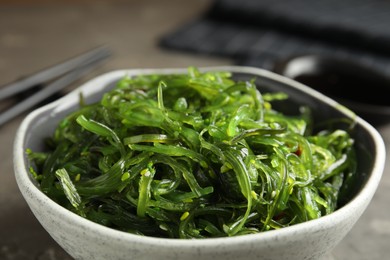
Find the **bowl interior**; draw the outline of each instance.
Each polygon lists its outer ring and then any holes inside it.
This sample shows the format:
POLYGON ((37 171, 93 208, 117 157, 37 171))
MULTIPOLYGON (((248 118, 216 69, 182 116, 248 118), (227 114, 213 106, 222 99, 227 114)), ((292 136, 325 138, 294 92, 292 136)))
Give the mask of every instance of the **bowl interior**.
MULTIPOLYGON (((373 135, 373 128, 368 124, 350 111, 332 100, 313 90, 292 80, 264 71, 254 70, 237 67, 210 68, 207 70, 229 70, 233 72, 234 78, 246 80, 256 79, 256 83, 262 93, 280 91, 289 94, 289 100, 273 104, 276 109, 286 114, 298 114, 300 107, 305 106, 310 107, 314 121, 314 126, 331 127, 345 129, 349 127, 349 123, 356 120, 354 128, 351 131, 352 136, 356 141, 355 145, 358 164, 357 174, 351 183, 342 191, 344 195, 340 198, 339 205, 341 206, 347 203, 358 194, 369 178, 377 159, 377 143, 373 135)), ((83 94, 86 103, 92 103, 100 100, 104 92, 113 88, 118 80, 125 75, 132 74, 127 71, 116 71, 97 78, 65 97, 37 111, 36 120, 31 121, 28 127, 28 131, 23 142, 23 151, 29 148, 35 151, 44 151, 44 139, 52 134, 59 121, 72 111, 78 108, 79 91, 83 94)), ((186 73, 186 70, 158 70, 157 73, 186 73)), ((156 73, 154 70, 142 70, 133 72, 133 74, 145 73, 144 74, 156 73)), ((30 165, 26 158, 24 158, 26 167, 30 165)))

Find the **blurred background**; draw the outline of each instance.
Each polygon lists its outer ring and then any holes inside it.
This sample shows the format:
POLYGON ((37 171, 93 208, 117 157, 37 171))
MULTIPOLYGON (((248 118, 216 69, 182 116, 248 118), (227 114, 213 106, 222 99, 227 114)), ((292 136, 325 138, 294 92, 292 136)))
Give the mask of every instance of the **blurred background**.
MULTIPOLYGON (((371 111, 363 117, 374 124, 384 138, 386 145, 390 145, 388 78, 390 74, 390 2, 375 0, 313 1, 295 0, 263 1, 239 0, 205 0, 191 1, 169 0, 162 1, 156 0, 0 0, 0 87, 54 65, 98 46, 107 46, 112 52, 112 56, 97 68, 63 90, 58 95, 63 95, 94 76, 116 69, 182 67, 194 66, 243 65, 261 67, 291 77, 313 86, 320 88, 319 82, 326 82, 337 90, 326 94, 333 95, 352 107, 360 116, 366 111, 371 111), (345 87, 344 82, 355 82, 345 87), (360 93, 351 97, 350 93, 360 93)), ((0 259, 71 259, 68 255, 57 245, 35 219, 22 197, 14 180, 12 158, 12 145, 15 132, 28 110, 0 127, 0 259)), ((332 254, 332 259, 383 259, 390 255, 390 223, 388 201, 390 197, 390 154, 380 186, 368 209, 353 229, 332 254)), ((0 113, 21 101, 19 96, 0 101, 0 113)))

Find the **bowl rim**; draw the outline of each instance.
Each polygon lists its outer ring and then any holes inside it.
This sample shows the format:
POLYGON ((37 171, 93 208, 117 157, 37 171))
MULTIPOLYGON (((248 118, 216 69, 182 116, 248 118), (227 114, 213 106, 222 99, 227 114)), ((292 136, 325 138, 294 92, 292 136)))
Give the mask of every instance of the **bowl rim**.
MULTIPOLYGON (((69 221, 93 231, 96 235, 100 234, 125 241, 134 241, 138 243, 158 245, 162 247, 174 247, 178 245, 182 248, 197 247, 210 248, 215 246, 215 242, 230 245, 252 241, 263 242, 271 238, 285 238, 304 230, 308 231, 323 230, 341 221, 357 208, 361 207, 361 203, 366 203, 366 207, 372 198, 379 184, 384 168, 386 153, 384 142, 378 131, 371 125, 351 111, 325 95, 294 80, 260 68, 241 66, 213 66, 211 67, 199 67, 199 71, 229 71, 233 73, 246 73, 268 78, 307 93, 314 98, 320 100, 329 106, 336 108, 347 117, 352 118, 370 134, 374 143, 376 157, 373 164, 373 169, 370 176, 358 194, 349 202, 332 213, 316 219, 275 230, 254 234, 250 234, 241 236, 195 239, 163 238, 138 235, 110 228, 86 219, 66 209, 49 198, 35 185, 28 171, 28 167, 23 148, 25 139, 27 136, 29 125, 43 113, 48 111, 52 111, 64 101, 78 96, 81 91, 96 83, 108 78, 112 79, 126 74, 130 76, 142 74, 162 73, 166 74, 187 72, 187 68, 176 68, 128 69, 114 70, 98 76, 88 81, 68 94, 55 101, 37 109, 29 113, 22 122, 17 131, 14 142, 14 170, 17 183, 22 194, 28 189, 36 198, 69 221)), ((100 88, 96 88, 92 93, 99 92, 100 88)))

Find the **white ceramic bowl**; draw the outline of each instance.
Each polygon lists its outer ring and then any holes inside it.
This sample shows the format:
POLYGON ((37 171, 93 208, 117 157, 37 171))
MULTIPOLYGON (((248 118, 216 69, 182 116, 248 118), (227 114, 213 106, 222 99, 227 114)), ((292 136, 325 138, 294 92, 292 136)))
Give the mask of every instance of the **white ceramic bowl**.
POLYGON ((112 87, 118 79, 125 75, 132 75, 156 73, 185 73, 186 69, 121 70, 108 73, 93 79, 68 95, 29 114, 22 123, 17 133, 14 145, 14 164, 16 179, 22 193, 33 213, 50 235, 71 255, 77 259, 185 259, 189 260, 224 259, 319 259, 327 255, 343 238, 350 230, 367 207, 377 188, 384 168, 385 158, 385 149, 383 139, 373 127, 334 101, 311 89, 290 79, 256 68, 230 67, 206 68, 200 70, 230 70, 236 77, 249 79, 256 77, 269 89, 287 92, 292 102, 278 110, 295 110, 298 104, 305 104, 311 107, 317 122, 328 118, 343 117, 356 119, 356 125, 351 135, 356 141, 357 154, 359 163, 357 180, 349 198, 342 202, 343 206, 333 213, 315 220, 269 232, 226 238, 214 238, 194 240, 187 240, 147 237, 127 233, 111 229, 82 218, 59 205, 42 193, 28 172, 29 164, 25 154, 26 147, 38 151, 43 149, 43 138, 51 135, 59 120, 78 107, 78 94, 82 91, 87 103, 99 100, 103 92, 112 87))

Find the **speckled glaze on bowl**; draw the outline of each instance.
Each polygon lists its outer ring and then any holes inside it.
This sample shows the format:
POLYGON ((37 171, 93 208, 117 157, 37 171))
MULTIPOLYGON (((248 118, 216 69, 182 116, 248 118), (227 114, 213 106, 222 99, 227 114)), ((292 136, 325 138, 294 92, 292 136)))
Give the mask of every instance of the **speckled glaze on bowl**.
POLYGON ((344 117, 357 121, 352 135, 356 142, 358 162, 358 176, 349 197, 341 202, 342 206, 332 214, 308 222, 277 230, 256 234, 225 238, 213 238, 194 240, 169 239, 139 236, 111 229, 85 219, 67 210, 54 202, 43 193, 29 174, 28 169, 30 165, 25 155, 26 148, 31 148, 36 151, 43 150, 43 138, 51 135, 59 120, 78 107, 78 96, 81 91, 87 103, 99 100, 103 92, 113 87, 116 81, 125 75, 131 75, 158 73, 185 73, 187 69, 167 69, 121 70, 108 73, 93 79, 68 95, 29 114, 22 123, 16 135, 14 146, 14 165, 16 180, 20 190, 35 216, 51 236, 71 255, 77 259, 160 259, 182 259, 191 260, 222 259, 226 260, 253 259, 319 259, 327 255, 343 238, 348 233, 369 204, 376 190, 383 172, 385 160, 385 149, 383 140, 377 131, 369 124, 332 100, 313 90, 290 79, 257 68, 229 66, 206 68, 200 70, 220 70, 231 71, 235 77, 250 79, 256 77, 261 91, 264 89, 287 92, 292 100, 278 109, 287 113, 296 111, 298 103, 311 106, 316 121, 320 122, 326 119, 344 117))

